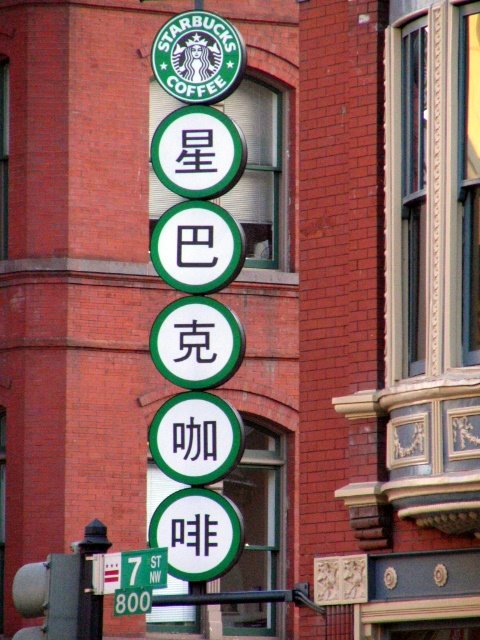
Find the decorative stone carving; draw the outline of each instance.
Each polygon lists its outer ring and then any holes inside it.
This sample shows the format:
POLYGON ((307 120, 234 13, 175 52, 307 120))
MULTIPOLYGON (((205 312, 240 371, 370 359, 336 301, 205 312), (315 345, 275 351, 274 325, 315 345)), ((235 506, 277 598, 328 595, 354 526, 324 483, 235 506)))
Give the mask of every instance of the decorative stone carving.
POLYGON ((435 584, 440 588, 444 586, 447 582, 448 578, 448 573, 447 568, 444 564, 440 563, 435 566, 433 577, 435 584))
POLYGON ((388 567, 384 573, 384 583, 387 589, 391 590, 395 589, 398 583, 398 578, 397 573, 394 567, 388 567))
POLYGON ((403 416, 392 419, 388 424, 387 431, 387 440, 388 468, 393 469, 401 467, 420 464, 428 464, 429 460, 429 438, 428 415, 424 413, 419 414, 403 416))
MULTIPOLYGON (((468 415, 455 416, 449 415, 450 421, 451 436, 453 445, 451 453, 455 454, 455 452, 476 449, 480 449, 480 437, 475 434, 476 425, 472 423, 468 415)), ((478 413, 474 417, 479 417, 478 413)))
POLYGON ((480 512, 473 510, 443 512, 432 514, 428 514, 422 515, 416 518, 416 524, 422 528, 432 527, 436 528, 444 533, 451 535, 461 535, 467 533, 474 533, 476 537, 480 537, 480 512))
POLYGON ((403 447, 400 443, 398 435, 398 429, 395 429, 393 434, 394 440, 394 456, 396 459, 400 459, 409 457, 416 453, 423 454, 424 450, 425 440, 424 424, 420 422, 413 423, 413 433, 410 441, 409 446, 403 447))
POLYGON ((363 555, 356 556, 339 556, 314 559, 314 602, 319 605, 349 604, 366 602, 368 598, 367 567, 367 556, 363 555))

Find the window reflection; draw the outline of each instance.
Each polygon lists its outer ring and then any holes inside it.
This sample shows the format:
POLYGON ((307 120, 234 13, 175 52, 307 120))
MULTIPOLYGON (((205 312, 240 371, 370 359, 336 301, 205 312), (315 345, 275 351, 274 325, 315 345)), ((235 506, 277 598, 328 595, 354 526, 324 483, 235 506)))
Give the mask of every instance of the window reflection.
POLYGON ((466 42, 466 129, 465 179, 471 179, 480 178, 480 84, 478 80, 480 76, 480 14, 474 14, 467 17, 466 42))

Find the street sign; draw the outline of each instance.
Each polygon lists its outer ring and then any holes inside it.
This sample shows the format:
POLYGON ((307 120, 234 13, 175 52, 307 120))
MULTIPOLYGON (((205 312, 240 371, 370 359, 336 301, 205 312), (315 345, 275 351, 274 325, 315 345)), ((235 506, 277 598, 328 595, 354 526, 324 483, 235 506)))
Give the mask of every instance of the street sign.
POLYGON ((237 276, 243 265, 245 257, 245 242, 242 228, 224 209, 210 202, 196 201, 189 201, 177 204, 164 213, 157 222, 152 235, 150 249, 152 262, 158 274, 173 288, 189 293, 211 293, 225 287, 237 276))
POLYGON ((149 545, 154 546, 162 545, 168 547, 168 570, 170 574, 181 579, 194 582, 211 580, 224 574, 237 560, 243 548, 243 523, 240 513, 230 500, 212 490, 200 488, 189 488, 180 490, 166 498, 155 511, 149 526, 149 545))
POLYGON ((244 434, 243 423, 239 414, 228 402, 212 394, 200 392, 189 392, 175 395, 163 405, 156 414, 151 424, 149 432, 149 446, 154 460, 160 469, 169 477, 179 482, 192 485, 200 485, 209 484, 222 478, 234 468, 242 455, 244 446, 244 434))
POLYGON ((121 589, 141 588, 145 587, 154 588, 162 588, 167 586, 167 548, 153 548, 143 550, 94 555, 93 584, 96 594, 112 594, 121 589))
POLYGON ((141 588, 136 588, 116 590, 114 596, 114 616, 120 616, 138 614, 146 614, 151 612, 152 606, 153 588, 143 587, 141 588))
POLYGON ((212 107, 199 105, 181 108, 169 114, 158 126, 153 136, 151 144, 151 156, 152 166, 159 180, 170 190, 186 198, 212 198, 222 195, 236 184, 244 170, 247 158, 247 149, 243 134, 238 126, 222 112, 212 107))
POLYGON ((181 387, 194 390, 210 388, 221 385, 233 375, 241 364, 245 348, 245 338, 242 326, 236 315, 224 305, 213 299, 199 296, 192 296, 176 300, 161 311, 154 322, 150 335, 150 351, 154 364, 166 379, 181 387))
POLYGON ((188 103, 212 104, 225 98, 233 92, 243 77, 246 65, 246 47, 240 34, 230 22, 213 13, 195 10, 179 14, 167 21, 157 34, 154 40, 151 54, 152 68, 157 80, 167 93, 179 100, 188 103))

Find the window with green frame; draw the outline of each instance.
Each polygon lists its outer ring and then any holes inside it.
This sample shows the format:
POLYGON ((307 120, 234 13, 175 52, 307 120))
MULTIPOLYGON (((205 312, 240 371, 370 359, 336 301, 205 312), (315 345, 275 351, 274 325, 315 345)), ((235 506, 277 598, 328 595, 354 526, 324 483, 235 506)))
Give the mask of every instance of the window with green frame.
MULTIPOLYGON (((246 422, 246 447, 241 463, 223 482, 223 493, 236 504, 243 516, 245 531, 245 548, 239 561, 221 580, 221 591, 256 591, 276 589, 280 588, 280 554, 281 550, 280 527, 282 474, 284 465, 282 446, 282 438, 277 434, 253 424, 246 422)), ((269 603, 223 605, 222 610, 223 632, 225 636, 271 636, 277 634, 277 606, 269 603)))
POLYGON ((402 237, 404 321, 406 341, 405 357, 406 361, 406 372, 409 377, 425 373, 426 331, 426 145, 427 123, 426 86, 427 45, 427 30, 425 20, 420 19, 405 27, 402 32, 402 156, 403 160, 402 177, 402 237))
POLYGON ((480 218, 480 85, 478 81, 480 74, 480 3, 462 7, 460 34, 460 104, 465 107, 461 114, 460 175, 460 199, 463 204, 463 315, 462 321, 463 347, 463 363, 467 365, 480 364, 480 236, 479 232, 480 218))
MULTIPOLYGON (((282 134, 283 126, 282 93, 272 87, 252 78, 246 78, 231 96, 213 107, 221 110, 238 124, 244 133, 248 150, 248 159, 245 172, 235 187, 215 201, 227 210, 242 226, 246 239, 246 266, 256 268, 278 268, 280 263, 280 221, 281 198, 282 168, 282 134)), ((156 220, 169 208, 182 199, 162 185, 150 166, 149 212, 151 233, 156 220)), ((166 94, 157 82, 152 80, 150 90, 150 141, 157 126, 168 113, 184 105, 166 94)))
MULTIPOLYGON (((244 454, 240 463, 223 481, 223 494, 234 502, 242 514, 245 531, 245 547, 241 557, 231 570, 220 579, 220 591, 267 590, 281 588, 279 567, 281 551, 280 522, 284 462, 282 437, 271 431, 244 420, 246 434, 244 454)), ((277 606, 269 603, 226 605, 222 607, 223 635, 228 636, 274 636, 277 631, 277 606)), ((146 618, 149 631, 194 633, 200 631, 200 612, 194 606, 176 606, 172 607, 155 607, 146 618)), ((147 481, 147 516, 149 521, 157 506, 165 497, 185 486, 168 479, 153 463, 149 463, 147 481)), ((189 584, 169 576, 167 589, 161 589, 159 595, 189 593, 189 584)))
POLYGON ((4 59, 0 59, 0 162, 0 259, 6 259, 8 256, 8 169, 9 147, 9 68, 8 61, 4 59))

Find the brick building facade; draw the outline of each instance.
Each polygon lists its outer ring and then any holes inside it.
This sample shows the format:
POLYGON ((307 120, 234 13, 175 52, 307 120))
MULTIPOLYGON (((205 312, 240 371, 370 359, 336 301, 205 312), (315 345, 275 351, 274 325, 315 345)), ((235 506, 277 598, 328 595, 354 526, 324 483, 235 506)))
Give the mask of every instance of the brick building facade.
POLYGON ((302 577, 313 576, 316 603, 327 607, 324 619, 309 612, 301 616, 299 638, 410 638, 478 638, 478 500, 478 213, 479 155, 478 66, 479 2, 412 0, 341 2, 323 0, 300 3, 300 174, 300 431, 301 435, 299 500, 301 537, 300 566, 302 577))
MULTIPOLYGON (((2 409, 2 470, 4 575, 3 630, 8 637, 24 623, 12 607, 11 579, 21 564, 44 559, 49 552, 69 552, 70 543, 81 538, 86 524, 96 517, 107 525, 113 552, 146 547, 148 427, 160 404, 179 391, 157 372, 148 351, 148 336, 153 321, 162 308, 179 296, 156 275, 149 260, 149 224, 164 206, 149 187, 149 136, 156 110, 171 110, 155 92, 150 64, 150 48, 157 31, 173 14, 193 9, 193 2, 178 0, 140 3, 136 0, 6 0, 0 6, 0 60, 2 67, 2 215, 0 401, 2 409)), ((276 568, 257 589, 292 584, 296 577, 299 531, 295 521, 298 468, 298 270, 296 138, 297 106, 297 4, 279 1, 234 3, 206 0, 202 7, 232 21, 244 37, 248 53, 246 105, 266 99, 267 128, 274 159, 260 163, 251 152, 247 172, 267 164, 271 205, 265 216, 271 233, 266 264, 258 265, 252 253, 235 282, 215 297, 231 307, 242 321, 247 337, 246 356, 237 374, 214 393, 230 401, 242 415, 263 449, 277 442, 275 466, 261 472, 283 492, 281 511, 275 494, 265 499, 265 507, 275 512, 274 543, 256 541, 264 556, 274 560, 276 568)), ((106 635, 144 634, 145 617, 113 618, 110 599, 106 600, 106 635)), ((291 636, 294 623, 266 607, 257 623, 271 634, 291 636)), ((250 636, 255 632, 247 614, 233 616, 250 636)), ((251 118, 253 140, 265 123, 258 114, 258 122, 251 118)), ((222 637, 221 624, 215 633, 210 619, 210 638, 222 637)), ((154 620, 150 630, 172 629, 154 620)), ((182 618, 174 623, 178 630, 188 626, 182 618)))

